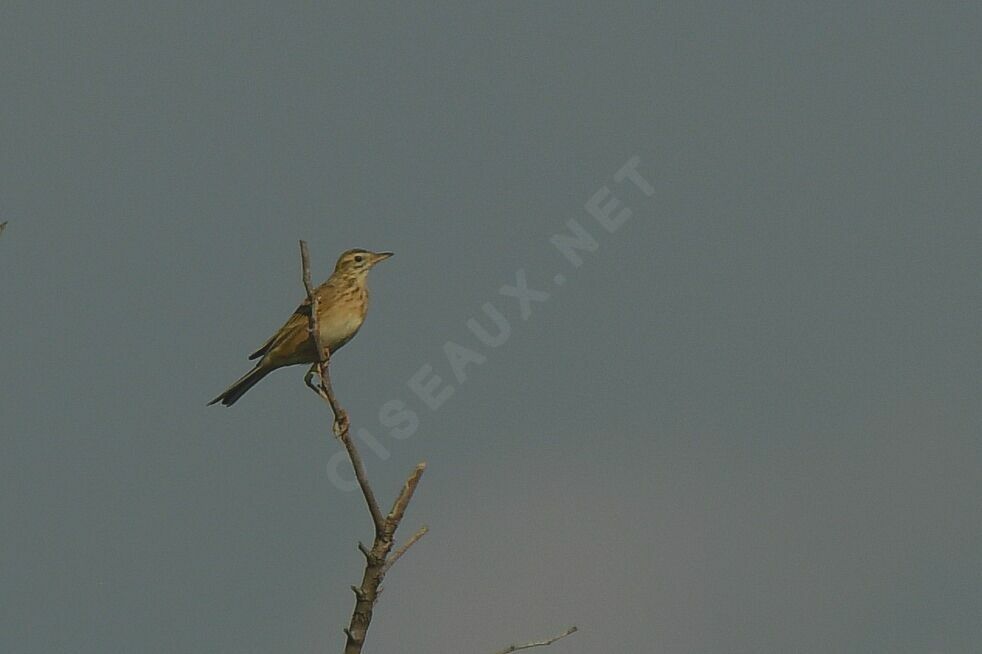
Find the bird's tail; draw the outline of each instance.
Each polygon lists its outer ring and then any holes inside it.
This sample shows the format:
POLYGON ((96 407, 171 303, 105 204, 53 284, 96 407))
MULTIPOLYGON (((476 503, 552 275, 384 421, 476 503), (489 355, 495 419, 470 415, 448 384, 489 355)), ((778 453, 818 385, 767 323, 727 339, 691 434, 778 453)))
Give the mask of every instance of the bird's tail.
POLYGON ((220 402, 225 406, 230 406, 236 402, 241 396, 273 370, 276 368, 264 366, 260 363, 242 377, 236 381, 227 389, 208 404, 209 406, 220 402))

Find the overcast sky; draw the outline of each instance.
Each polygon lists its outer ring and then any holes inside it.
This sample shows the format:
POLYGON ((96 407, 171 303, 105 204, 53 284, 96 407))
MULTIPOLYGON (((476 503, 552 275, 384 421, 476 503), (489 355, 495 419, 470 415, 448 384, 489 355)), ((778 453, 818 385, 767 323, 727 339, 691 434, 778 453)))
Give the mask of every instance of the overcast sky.
POLYGON ((402 529, 432 529, 387 577, 366 652, 483 653, 579 625, 552 653, 970 653, 982 639, 982 503, 979 218, 982 207, 982 15, 974 3, 604 3, 394 4, 48 2, 5 0, 0 6, 0 219, 10 221, 0 240, 0 651, 19 654, 340 652, 362 563, 354 544, 372 535, 361 496, 343 490, 326 408, 303 387, 300 367, 277 371, 230 409, 204 404, 250 367, 245 358, 283 322, 302 297, 297 240, 309 240, 316 278, 326 278, 339 251, 360 247, 397 253, 371 273, 372 304, 365 327, 332 363, 336 390, 358 430, 370 475, 386 505, 417 461, 430 463, 402 529), (393 430, 379 413, 386 406, 413 412, 416 430, 393 430))

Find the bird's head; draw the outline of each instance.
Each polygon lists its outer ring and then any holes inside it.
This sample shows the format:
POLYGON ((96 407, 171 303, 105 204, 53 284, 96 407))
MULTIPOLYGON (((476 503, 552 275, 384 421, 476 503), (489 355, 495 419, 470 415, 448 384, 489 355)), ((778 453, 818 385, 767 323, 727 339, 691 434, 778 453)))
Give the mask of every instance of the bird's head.
POLYGON ((377 253, 362 249, 351 249, 341 254, 335 266, 335 273, 341 273, 347 275, 354 275, 361 276, 366 274, 376 264, 392 256, 393 252, 379 252, 377 253))

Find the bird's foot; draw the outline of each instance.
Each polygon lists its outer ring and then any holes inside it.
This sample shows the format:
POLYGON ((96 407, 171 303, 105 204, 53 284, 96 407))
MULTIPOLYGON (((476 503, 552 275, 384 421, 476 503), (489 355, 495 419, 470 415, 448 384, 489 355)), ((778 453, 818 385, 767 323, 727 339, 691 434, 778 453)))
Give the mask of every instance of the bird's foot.
POLYGON ((320 390, 316 383, 315 384, 314 378, 318 371, 317 364, 313 364, 307 372, 304 377, 304 383, 316 393, 320 394, 320 390))

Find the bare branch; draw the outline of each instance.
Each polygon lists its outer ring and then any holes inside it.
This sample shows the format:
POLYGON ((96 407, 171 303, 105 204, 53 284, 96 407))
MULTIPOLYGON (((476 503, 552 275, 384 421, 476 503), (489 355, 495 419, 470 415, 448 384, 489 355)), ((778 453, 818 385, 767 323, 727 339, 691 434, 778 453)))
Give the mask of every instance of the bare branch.
MULTIPOLYGON (((309 309, 308 334, 316 352, 315 361, 304 377, 305 384, 330 406, 334 417, 333 431, 345 448, 373 522, 375 534, 371 550, 359 541, 358 548, 365 558, 366 563, 361 585, 351 587, 356 599, 349 626, 343 629, 346 639, 344 654, 360 654, 373 616, 374 607, 382 591, 381 585, 386 573, 406 552, 429 531, 424 525, 393 553, 394 537, 426 468, 426 462, 419 463, 409 476, 387 515, 383 515, 369 483, 363 462, 350 434, 350 424, 346 413, 339 404, 334 394, 329 373, 330 351, 323 345, 318 322, 320 315, 319 301, 311 280, 309 251, 306 241, 300 240, 303 285, 306 291, 309 309)), ((519 650, 548 645, 575 632, 577 628, 573 625, 563 633, 549 639, 509 646, 497 654, 508 654, 519 650)), ((6 223, 0 225, 1 232, 6 223)))
POLYGON ((428 532, 429 528, 424 525, 417 530, 401 547, 397 548, 385 563, 382 570, 383 574, 387 573, 389 570, 406 552, 428 532))
POLYGON ((0 223, 0 235, 3 232, 9 221, 5 221, 2 223, 0 223))
POLYGON ((561 634, 547 639, 520 644, 513 644, 499 651, 495 654, 509 654, 516 651, 526 649, 543 646, 547 646, 561 639, 574 633, 578 630, 576 626, 571 626, 561 634))
MULTIPOLYGON (((359 542, 357 547, 367 560, 361 585, 350 587, 356 599, 349 626, 343 629, 346 639, 344 654, 360 654, 373 616, 374 607, 382 591, 381 585, 386 573, 404 554, 428 532, 428 526, 421 527, 401 546, 392 552, 395 534, 414 495, 426 466, 425 462, 419 463, 409 476, 387 515, 383 515, 368 480, 363 461, 350 435, 350 424, 346 413, 335 397, 329 373, 331 352, 322 343, 319 326, 320 310, 319 301, 311 280, 309 249, 306 242, 300 239, 302 277, 309 309, 308 334, 316 353, 315 361, 304 377, 305 384, 330 406, 334 417, 333 430, 347 452, 373 522, 375 534, 371 549, 359 542)), ((520 650, 549 645, 577 631, 577 626, 572 626, 564 632, 548 639, 508 646, 496 654, 508 654, 520 650)), ((1 232, 7 223, 1 223, 1 232)))
POLYGON ((361 585, 350 587, 357 598, 349 626, 343 630, 346 636, 344 654, 360 654, 372 619, 374 606, 381 592, 381 584, 388 567, 425 534, 425 527, 412 537, 406 544, 390 557, 396 531, 425 469, 425 463, 418 464, 405 483, 388 516, 383 515, 369 483, 363 462, 350 434, 350 424, 346 413, 339 404, 334 394, 329 373, 330 351, 320 341, 319 317, 320 307, 311 281, 309 255, 306 241, 300 240, 303 281, 310 309, 308 332, 317 352, 316 360, 304 377, 305 384, 330 406, 334 416, 333 431, 345 448, 372 518, 375 534, 371 550, 361 543, 357 545, 367 561, 361 585))

